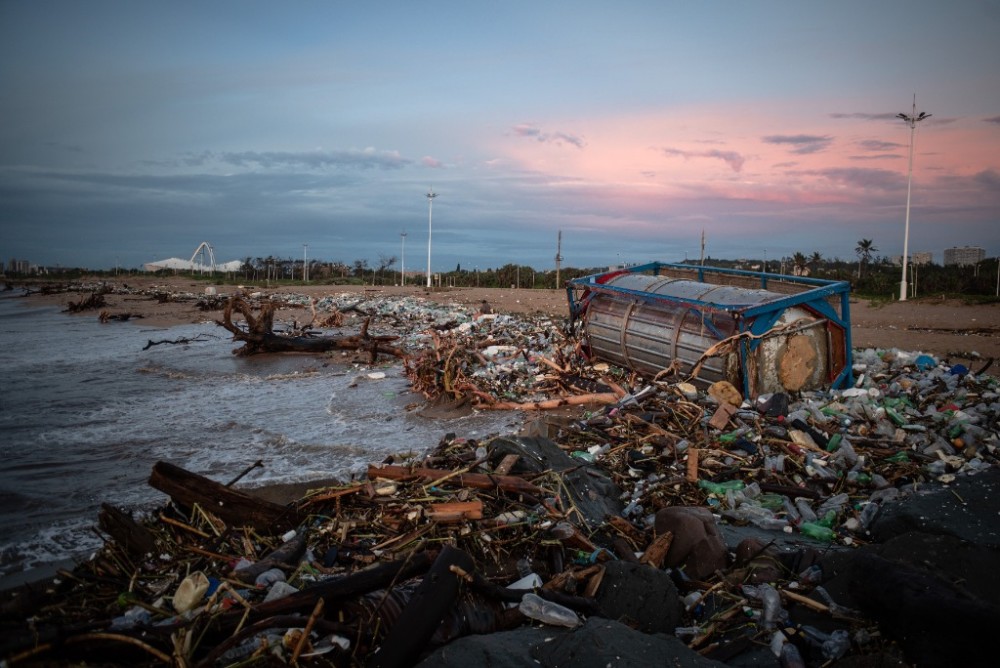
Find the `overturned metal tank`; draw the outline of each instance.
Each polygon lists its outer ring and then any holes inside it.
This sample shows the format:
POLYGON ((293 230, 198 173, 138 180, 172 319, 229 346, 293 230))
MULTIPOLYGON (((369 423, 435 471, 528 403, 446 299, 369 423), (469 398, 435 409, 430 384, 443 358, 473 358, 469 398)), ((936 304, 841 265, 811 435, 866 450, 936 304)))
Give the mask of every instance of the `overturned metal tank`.
POLYGON ((653 263, 591 275, 567 283, 571 320, 582 322, 585 343, 593 357, 651 377, 668 371, 706 385, 724 379, 741 389, 745 397, 755 397, 765 393, 846 386, 852 382, 849 306, 849 283, 684 264, 653 263))

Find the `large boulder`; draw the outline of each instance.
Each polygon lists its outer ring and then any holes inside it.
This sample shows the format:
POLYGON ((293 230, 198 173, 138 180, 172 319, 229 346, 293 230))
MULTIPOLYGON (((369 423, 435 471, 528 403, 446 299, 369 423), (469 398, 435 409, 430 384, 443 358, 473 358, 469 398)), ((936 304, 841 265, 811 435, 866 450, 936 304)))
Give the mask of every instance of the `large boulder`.
POLYGON ((725 569, 727 564, 727 547, 716 525, 715 519, 711 512, 704 507, 688 506, 675 506, 662 509, 655 514, 655 530, 658 535, 670 531, 674 536, 664 563, 666 567, 682 567, 689 577, 700 580, 708 577, 717 571, 725 569))
POLYGON ((683 608, 676 586, 667 573, 651 566, 623 561, 613 561, 605 564, 605 573, 595 597, 603 613, 610 618, 623 622, 646 633, 661 632, 673 635, 675 628, 680 624, 683 608))

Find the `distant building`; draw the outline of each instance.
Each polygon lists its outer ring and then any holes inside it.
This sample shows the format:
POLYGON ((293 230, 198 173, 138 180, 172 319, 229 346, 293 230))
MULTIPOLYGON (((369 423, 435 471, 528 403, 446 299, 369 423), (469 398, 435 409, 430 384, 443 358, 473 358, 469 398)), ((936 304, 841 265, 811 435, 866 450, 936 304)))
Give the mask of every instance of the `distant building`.
POLYGON ((30 261, 11 258, 7 267, 7 271, 14 274, 27 274, 32 272, 32 266, 30 261))
POLYGON ((980 247, 967 246, 963 247, 954 247, 944 250, 944 266, 954 265, 964 266, 977 264, 985 259, 985 250, 980 247))
MULTIPOLYGON (((909 255, 908 263, 916 265, 930 265, 933 261, 933 252, 917 252, 909 255)), ((892 257, 892 261, 895 266, 902 266, 902 255, 892 257)))

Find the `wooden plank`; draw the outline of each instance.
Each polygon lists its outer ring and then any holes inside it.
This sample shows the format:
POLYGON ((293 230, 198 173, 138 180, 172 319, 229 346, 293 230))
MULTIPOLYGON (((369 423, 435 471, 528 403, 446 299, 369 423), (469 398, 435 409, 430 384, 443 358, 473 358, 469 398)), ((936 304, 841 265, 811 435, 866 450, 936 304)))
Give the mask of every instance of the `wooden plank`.
POLYGON ((517 454, 507 454, 501 461, 494 470, 494 473, 498 475, 508 475, 513 467, 521 457, 517 454))
POLYGON ((167 462, 159 461, 154 466, 149 481, 150 486, 169 495, 175 502, 184 507, 199 505, 232 526, 250 526, 261 530, 284 531, 299 525, 297 510, 253 497, 167 462))
POLYGON ((442 523, 457 522, 465 520, 478 520, 483 518, 483 503, 479 500, 474 500, 465 502, 447 502, 432 504, 425 509, 425 514, 427 518, 442 523))

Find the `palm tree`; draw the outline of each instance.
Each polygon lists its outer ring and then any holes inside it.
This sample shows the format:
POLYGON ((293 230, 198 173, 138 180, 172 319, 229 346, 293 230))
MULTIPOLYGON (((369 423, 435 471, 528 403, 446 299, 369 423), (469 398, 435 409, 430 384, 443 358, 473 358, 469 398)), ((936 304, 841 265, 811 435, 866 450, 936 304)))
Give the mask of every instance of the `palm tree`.
POLYGON ((813 273, 818 275, 818 268, 821 263, 823 259, 820 252, 816 251, 817 252, 813 252, 809 259, 809 264, 812 265, 813 273))
POLYGON ((793 256, 793 275, 800 276, 804 275, 807 262, 806 257, 802 252, 796 252, 793 256))
POLYGON ((873 240, 863 239, 859 241, 855 251, 859 258, 859 263, 858 278, 862 278, 862 268, 870 262, 874 253, 878 251, 874 246, 873 240))

